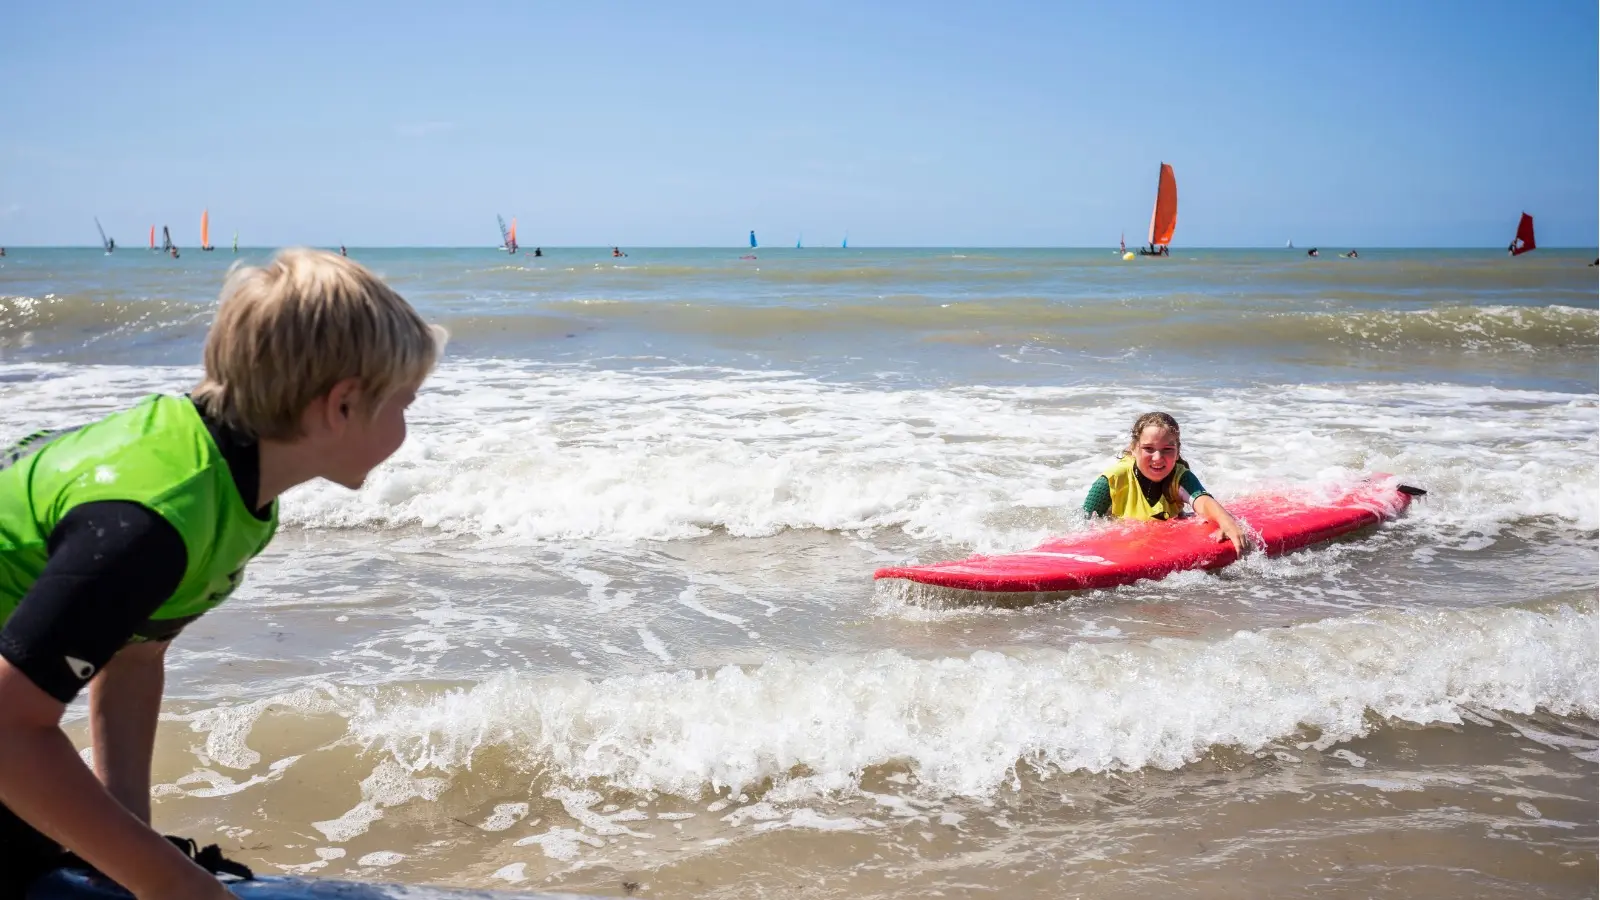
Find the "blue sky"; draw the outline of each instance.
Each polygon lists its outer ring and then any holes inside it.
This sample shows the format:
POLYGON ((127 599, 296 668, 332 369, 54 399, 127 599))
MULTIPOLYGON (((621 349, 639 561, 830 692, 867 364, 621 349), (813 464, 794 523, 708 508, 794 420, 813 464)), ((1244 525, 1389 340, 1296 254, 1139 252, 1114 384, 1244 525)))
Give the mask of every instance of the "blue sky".
POLYGON ((196 242, 200 209, 210 207, 216 243, 279 244, 471 245, 496 243, 495 213, 518 217, 525 245, 739 245, 752 227, 770 244, 836 244, 847 230, 853 245, 1101 246, 1144 238, 1160 160, 1174 164, 1181 194, 1176 246, 1447 246, 1505 246, 1523 209, 1536 215, 1541 245, 1595 246, 1597 226, 1597 18, 1595 2, 1188 3, 412 4, 14 4, 0 34, 0 244, 92 244, 94 215, 124 244, 141 243, 149 224, 170 224, 181 245, 196 242))

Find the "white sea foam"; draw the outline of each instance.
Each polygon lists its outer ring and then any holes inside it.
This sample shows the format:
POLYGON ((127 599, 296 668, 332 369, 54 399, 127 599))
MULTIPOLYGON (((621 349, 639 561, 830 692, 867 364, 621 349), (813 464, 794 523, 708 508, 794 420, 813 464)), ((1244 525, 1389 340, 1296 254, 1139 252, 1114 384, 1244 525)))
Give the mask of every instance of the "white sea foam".
MULTIPOLYGON (((1310 728, 1320 749, 1368 732, 1376 716, 1418 723, 1460 723, 1465 709, 1596 715, 1598 622, 1593 601, 1579 608, 1386 611, 1292 627, 1245 631, 1214 641, 1165 639, 921 660, 896 652, 608 679, 496 677, 465 691, 371 704, 350 716, 350 736, 381 753, 388 792, 363 789, 379 804, 420 796, 413 779, 446 778, 467 770, 480 752, 511 752, 572 785, 603 783, 619 789, 696 797, 713 790, 735 795, 773 779, 766 801, 788 803, 857 789, 862 772, 877 765, 906 764, 921 789, 939 795, 984 796, 1016 780, 1019 764, 1045 773, 1181 767, 1219 746, 1256 751, 1310 728)), ((588 789, 550 793, 594 833, 630 833, 621 814, 606 816, 589 809, 601 798, 588 789)), ((756 821, 777 821, 784 813, 763 817, 759 804, 738 813, 756 821)), ((549 850, 569 850, 564 834, 551 833, 549 850)))
MULTIPOLYGON (((1508 524, 1538 516, 1583 533, 1600 528, 1600 481, 1591 462, 1599 451, 1596 395, 1428 384, 1289 385, 1201 392, 1104 386, 904 389, 822 382, 791 375, 731 370, 598 371, 579 366, 485 362, 447 364, 431 380, 413 410, 410 440, 356 492, 317 482, 292 491, 283 502, 283 520, 294 525, 375 528, 415 525, 520 544, 577 539, 620 541, 680 539, 720 529, 736 536, 770 535, 789 528, 863 532, 897 529, 917 538, 987 550, 1011 549, 1081 525, 1074 511, 1089 483, 1114 455, 1127 422, 1149 406, 1166 407, 1184 423, 1184 450, 1209 488, 1223 498, 1259 489, 1336 484, 1373 470, 1391 471, 1430 488, 1430 498, 1409 517, 1452 547, 1493 540, 1508 524)), ((41 380, 0 386, 0 441, 111 411, 152 390, 185 388, 195 371, 172 368, 9 366, 7 372, 41 380)))

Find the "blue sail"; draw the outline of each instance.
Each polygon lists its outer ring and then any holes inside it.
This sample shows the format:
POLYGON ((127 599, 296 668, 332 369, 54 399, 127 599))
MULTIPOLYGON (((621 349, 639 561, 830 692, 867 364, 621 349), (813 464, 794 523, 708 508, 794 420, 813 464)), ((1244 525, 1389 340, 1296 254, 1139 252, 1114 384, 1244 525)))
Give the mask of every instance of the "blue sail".
POLYGON ((749 246, 752 248, 756 248, 758 245, 756 236, 755 232, 751 229, 749 239, 749 246))

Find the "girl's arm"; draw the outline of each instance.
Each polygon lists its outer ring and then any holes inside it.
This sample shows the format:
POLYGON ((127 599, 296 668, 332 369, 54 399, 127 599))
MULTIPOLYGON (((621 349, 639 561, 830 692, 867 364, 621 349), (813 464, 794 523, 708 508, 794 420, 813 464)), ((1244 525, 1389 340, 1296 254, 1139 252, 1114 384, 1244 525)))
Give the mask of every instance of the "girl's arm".
POLYGON ((1218 541, 1228 540, 1232 542, 1239 557, 1244 556, 1249 546, 1237 521, 1221 504, 1208 494, 1204 494, 1193 499, 1193 506, 1196 514, 1218 526, 1218 530, 1212 536, 1218 541))
POLYGON ((1091 517, 1108 515, 1111 507, 1111 497, 1108 479, 1103 474, 1093 483, 1085 500, 1082 507, 1083 511, 1091 517))

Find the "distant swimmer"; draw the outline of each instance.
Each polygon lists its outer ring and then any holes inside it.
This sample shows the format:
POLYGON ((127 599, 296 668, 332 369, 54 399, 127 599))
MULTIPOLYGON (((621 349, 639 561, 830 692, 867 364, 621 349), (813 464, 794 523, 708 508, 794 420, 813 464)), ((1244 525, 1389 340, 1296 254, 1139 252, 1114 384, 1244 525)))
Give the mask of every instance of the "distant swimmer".
POLYGON ((613 249, 613 258, 627 257, 627 253, 621 252, 619 248, 614 246, 613 249))
POLYGON ((1339 254, 1340 258, 1351 258, 1349 259, 1360 258, 1356 250, 1352 250, 1347 253, 1339 254))
POLYGON ((1318 248, 1312 248, 1307 251, 1307 256, 1315 258, 1319 257, 1318 248))
POLYGON ((741 260, 753 260, 759 258, 754 254, 748 254, 740 257, 741 260))
POLYGON ((175 245, 169 248, 169 254, 172 258, 176 259, 180 258, 178 249, 175 245))
POLYGON ((347 257, 347 251, 345 245, 340 245, 340 255, 343 257, 347 257))
POLYGON ((533 255, 536 257, 542 257, 542 248, 536 247, 533 255))
POLYGON ((0 257, 4 257, 6 256, 6 252, 4 247, 0 247, 0 257))

